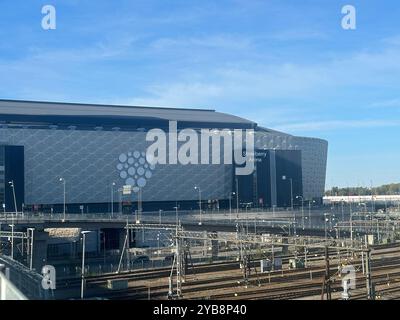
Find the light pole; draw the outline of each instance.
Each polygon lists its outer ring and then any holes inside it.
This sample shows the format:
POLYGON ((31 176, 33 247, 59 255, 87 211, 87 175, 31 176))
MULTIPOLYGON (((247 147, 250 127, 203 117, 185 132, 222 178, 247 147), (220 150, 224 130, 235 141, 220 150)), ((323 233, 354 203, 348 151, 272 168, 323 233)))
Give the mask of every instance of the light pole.
POLYGON ((8 225, 11 227, 11 259, 14 259, 14 227, 15 225, 13 224, 8 225))
POLYGON ((364 221, 368 220, 367 219, 367 204, 365 203, 359 203, 359 206, 363 206, 364 208, 364 221))
POLYGON ((341 203, 341 212, 342 222, 344 222, 344 202, 342 198, 341 203))
POLYGON ((115 182, 112 182, 111 187, 111 216, 113 219, 114 211, 114 186, 116 185, 115 182))
POLYGON ((282 180, 286 180, 288 179, 290 182, 291 198, 291 209, 293 213, 293 180, 292 178, 288 178, 286 176, 282 176, 282 180))
POLYGON ((351 244, 353 244, 353 214, 352 207, 352 203, 350 200, 349 204, 350 214, 350 230, 351 244))
POLYGON ((84 297, 84 289, 85 265, 85 248, 86 234, 92 232, 90 231, 81 231, 83 237, 83 241, 82 258, 82 262, 81 279, 81 299, 85 298, 84 297))
MULTIPOLYGON (((12 223, 13 224, 9 225, 12 229, 11 244, 11 258, 14 259, 14 215, 12 215, 12 223)), ((12 187, 14 200, 15 212, 15 218, 17 215, 17 207, 15 191, 15 186, 13 180, 9 182, 10 186, 12 187)))
POLYGON ((246 220, 246 231, 247 229, 246 233, 248 234, 248 219, 249 221, 248 216, 248 208, 253 204, 251 203, 247 203, 243 204, 245 205, 245 210, 246 216, 245 214, 246 220))
POLYGON ((309 226, 311 229, 311 206, 314 202, 315 204, 315 200, 309 200, 308 205, 308 214, 309 218, 308 216, 309 222, 309 226))
POLYGON ((236 184, 236 213, 237 217, 235 218, 239 219, 239 192, 238 179, 236 176, 235 180, 236 184))
POLYGON ((65 179, 61 177, 60 179, 59 177, 59 181, 63 183, 63 219, 65 222, 66 216, 66 183, 65 179))
POLYGON ((198 190, 199 194, 199 206, 200 220, 199 225, 202 225, 202 213, 201 198, 201 191, 200 187, 196 186, 195 187, 195 188, 193 189, 198 190))
POLYGON ((17 209, 17 204, 16 200, 15 187, 13 179, 12 181, 9 181, 9 185, 10 185, 13 191, 13 192, 14 203, 15 211, 16 216, 18 212, 17 209))
POLYGON ((160 232, 158 232, 157 237, 157 252, 159 258, 160 255, 160 232))
POLYGON ((33 268, 33 246, 34 236, 34 232, 35 228, 27 228, 29 234, 29 230, 31 234, 30 247, 30 270, 34 269, 33 268))
POLYGON ((159 222, 160 226, 162 223, 162 211, 163 210, 159 209, 159 222))
POLYGON ((290 196, 291 202, 291 209, 294 221, 294 233, 296 236, 296 214, 293 207, 293 183, 292 178, 288 178, 285 176, 286 175, 282 176, 282 180, 285 180, 289 179, 290 183, 291 197, 290 196))
POLYGON ((230 194, 229 201, 229 219, 231 222, 232 214, 232 195, 233 197, 236 193, 235 192, 231 192, 230 194))
POLYGON ((299 198, 301 199, 302 215, 302 228, 304 231, 305 227, 304 214, 304 200, 303 196, 296 196, 296 199, 300 199, 299 198))
POLYGON ((329 213, 324 213, 324 225, 325 237, 325 241, 327 241, 327 224, 328 220, 327 215, 328 217, 329 213))
MULTIPOLYGON (((174 207, 176 215, 176 224, 178 227, 179 218, 178 209, 179 209, 178 205, 174 207)), ((161 222, 161 217, 160 220, 161 222)))

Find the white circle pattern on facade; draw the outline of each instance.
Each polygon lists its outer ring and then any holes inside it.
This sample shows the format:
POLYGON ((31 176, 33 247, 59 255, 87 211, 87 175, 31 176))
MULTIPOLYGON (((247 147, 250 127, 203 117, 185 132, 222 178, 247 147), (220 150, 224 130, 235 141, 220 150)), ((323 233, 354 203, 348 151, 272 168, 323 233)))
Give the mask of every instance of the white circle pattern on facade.
POLYGON ((155 166, 147 162, 144 152, 135 151, 133 152, 123 153, 118 157, 119 162, 116 167, 119 172, 120 178, 124 180, 124 184, 132 186, 134 192, 138 192, 140 188, 144 188, 147 183, 147 180, 152 177, 155 166))

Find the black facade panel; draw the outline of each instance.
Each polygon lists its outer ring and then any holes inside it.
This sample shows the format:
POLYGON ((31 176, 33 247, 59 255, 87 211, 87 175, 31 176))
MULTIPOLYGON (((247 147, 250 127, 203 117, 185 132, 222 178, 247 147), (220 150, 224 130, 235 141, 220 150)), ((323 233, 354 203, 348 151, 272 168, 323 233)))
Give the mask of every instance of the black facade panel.
POLYGON ((239 199, 240 206, 246 203, 253 203, 254 199, 254 195, 253 184, 254 176, 252 175, 242 175, 237 177, 239 199))
MULTIPOLYGON (((270 179, 271 179, 270 168, 269 151, 265 150, 257 150, 255 154, 255 169, 252 175, 238 176, 236 177, 238 181, 239 201, 242 204, 248 203, 252 203, 252 207, 267 207, 271 205, 270 179)), ((233 190, 235 193, 235 185, 233 190)))
POLYGON ((4 163, 5 197, 6 211, 11 212, 15 211, 13 189, 9 182, 13 182, 15 190, 15 199, 17 204, 17 208, 20 213, 22 210, 22 205, 24 202, 24 191, 25 187, 24 174, 24 146, 4 146, 4 163))
MULTIPOLYGON (((272 192, 271 188, 276 188, 277 202, 277 207, 287 207, 291 206, 291 180, 293 191, 293 203, 296 205, 301 202, 295 196, 303 196, 302 178, 301 151, 297 150, 275 150, 275 170, 276 182, 271 180, 271 164, 270 151, 266 150, 256 150, 256 157, 255 170, 253 174, 245 176, 236 176, 238 181, 239 201, 242 205, 245 203, 252 203, 253 207, 272 207, 272 192), (286 180, 282 180, 283 176, 285 176, 286 180)), ((232 189, 235 193, 235 183, 232 189)))
POLYGON ((271 207, 271 183, 270 160, 269 151, 257 151, 256 154, 257 163, 256 161, 257 188, 257 192, 258 206, 261 207, 271 207))
POLYGON ((293 202, 295 204, 299 203, 298 199, 296 199, 296 196, 303 196, 302 178, 301 155, 301 151, 297 150, 276 150, 276 173, 277 195, 277 203, 278 207, 287 207, 291 206, 291 182, 292 180, 293 202), (283 177, 287 177, 284 181, 283 177))

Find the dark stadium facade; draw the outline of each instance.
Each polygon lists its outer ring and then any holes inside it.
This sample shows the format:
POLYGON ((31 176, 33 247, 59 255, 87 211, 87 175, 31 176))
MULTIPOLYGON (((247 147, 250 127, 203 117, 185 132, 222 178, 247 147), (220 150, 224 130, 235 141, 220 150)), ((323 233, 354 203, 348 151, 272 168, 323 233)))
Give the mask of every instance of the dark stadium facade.
POLYGON ((290 206, 293 197, 295 206, 299 204, 300 195, 304 201, 321 201, 324 193, 328 142, 321 139, 295 136, 258 126, 255 122, 232 115, 204 109, 155 108, 147 107, 6 100, 0 100, 0 203, 5 205, 4 211, 15 211, 14 192, 18 211, 27 210, 50 212, 59 212, 63 210, 64 192, 64 180, 67 213, 92 212, 110 212, 112 202, 115 213, 121 211, 128 213, 137 209, 139 199, 144 211, 171 210, 178 205, 183 209, 198 209, 200 189, 203 208, 228 208, 230 201, 235 207, 237 194, 240 206, 269 208, 290 206), (235 164, 149 164, 144 153, 149 144, 146 140, 146 133, 155 128, 168 131, 170 121, 176 121, 178 130, 189 128, 199 132, 203 129, 232 129, 254 130, 255 158, 255 171, 249 175, 235 175, 235 164), (137 189, 129 195, 123 194, 122 190, 128 184, 137 189))

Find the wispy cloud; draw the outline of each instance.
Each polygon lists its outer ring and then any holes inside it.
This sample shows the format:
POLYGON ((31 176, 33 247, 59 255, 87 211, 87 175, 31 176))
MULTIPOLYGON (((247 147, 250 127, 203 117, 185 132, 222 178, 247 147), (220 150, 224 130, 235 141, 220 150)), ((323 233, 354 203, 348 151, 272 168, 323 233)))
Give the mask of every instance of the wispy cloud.
POLYGON ((375 108, 400 108, 400 98, 395 98, 397 99, 384 100, 375 102, 370 105, 370 107, 375 108))
POLYGON ((272 128, 277 130, 295 132, 313 132, 330 131, 334 131, 344 129, 353 129, 370 128, 391 127, 395 127, 400 126, 400 120, 389 120, 362 119, 358 120, 341 120, 319 121, 308 122, 290 123, 280 125, 272 128))
POLYGON ((186 48, 195 49, 195 47, 199 48, 213 48, 225 50, 235 50, 250 49, 253 43, 252 39, 249 37, 229 35, 227 34, 219 34, 215 35, 192 37, 184 37, 164 38, 160 38, 154 41, 149 46, 158 50, 175 49, 186 48))

